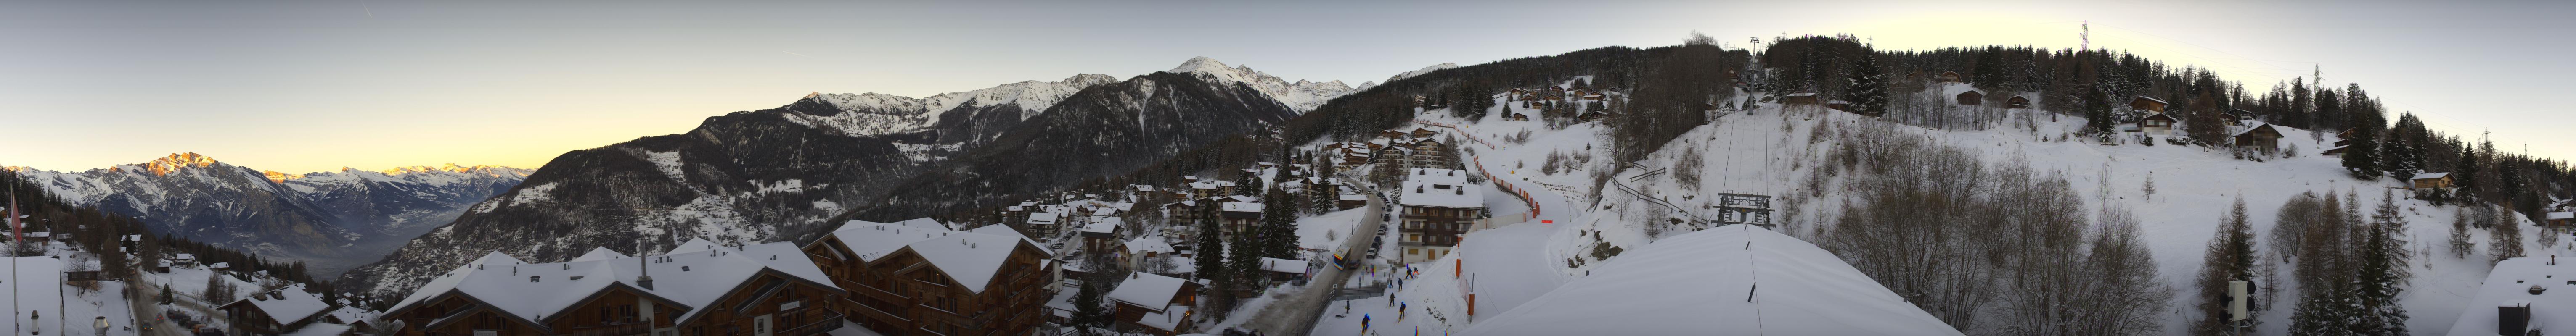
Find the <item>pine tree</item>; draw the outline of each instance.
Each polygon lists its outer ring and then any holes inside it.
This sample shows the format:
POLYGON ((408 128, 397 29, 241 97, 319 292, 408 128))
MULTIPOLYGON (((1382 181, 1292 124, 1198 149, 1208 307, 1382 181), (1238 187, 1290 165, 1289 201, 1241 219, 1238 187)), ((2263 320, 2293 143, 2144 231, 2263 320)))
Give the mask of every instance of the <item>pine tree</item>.
POLYGON ((1259 264, 1262 246, 1249 234, 1242 234, 1234 238, 1227 254, 1227 264, 1225 268, 1233 273, 1228 276, 1232 278, 1233 284, 1232 290, 1238 291, 1251 290, 1256 290, 1263 285, 1262 269, 1259 264))
MULTIPOLYGON (((1109 313, 1105 311, 1102 295, 1101 284, 1096 281, 1085 281, 1079 288, 1078 292, 1073 301, 1075 310, 1070 318, 1069 324, 1085 335, 1089 335, 1091 329, 1095 327, 1106 326, 1109 313)), ((1096 279, 1100 277, 1092 277, 1096 279)))
POLYGON ((2357 247, 2360 254, 2351 291, 2354 308, 2345 327, 2346 331, 2356 335, 2406 335, 2407 312, 2399 302, 2403 292, 2403 281, 2409 277, 2407 252, 2403 241, 2397 237, 2403 234, 2406 224, 2395 203, 2394 191, 2384 191, 2382 203, 2374 211, 2372 223, 2357 247))
POLYGON ((2474 203, 2475 197, 2473 196, 2479 188, 2479 175, 2481 168, 2481 163, 2474 147, 2464 145, 2452 173, 2457 192, 2453 196, 2460 203, 2465 204, 2474 203))
POLYGON ((169 285, 163 284, 158 298, 158 302, 162 304, 171 304, 173 299, 173 292, 169 285))
POLYGON ((1875 62, 1875 53, 1869 53, 1859 58, 1856 63, 1846 91, 1846 97, 1850 102, 1848 107, 1850 112, 1866 115, 1878 115, 1884 112, 1888 93, 1886 87, 1883 71, 1875 62))
POLYGON ((2088 133, 2104 136, 2108 136, 2114 133, 2114 128, 2119 122, 2112 117, 2110 113, 2112 108, 2109 104, 2101 89, 2097 87, 2088 87, 2083 98, 2083 111, 2087 119, 2086 129, 2088 133))
MULTIPOLYGON (((1292 207, 1287 205, 1291 203, 1266 206, 1263 211, 1262 234, 1260 238, 1265 248, 1262 256, 1266 257, 1297 260, 1296 253, 1299 242, 1296 232, 1296 221, 1298 217, 1292 207)), ((1287 200, 1294 197, 1282 191, 1275 191, 1270 195, 1271 199, 1287 200)))
POLYGON ((2355 127, 2350 143, 2345 149, 2342 158, 2342 165, 2351 176, 2366 181, 2376 181, 2382 176, 2378 158, 2379 152, 2376 146, 2378 135, 2376 130, 2355 127))
POLYGON ((1194 256, 1195 277, 1213 281, 1221 281, 1226 272, 1223 258, 1225 250, 1220 227, 1215 220, 1203 217, 1197 225, 1196 249, 1198 254, 1194 256))
MULTIPOLYGON (((2239 280, 2255 283, 2254 264, 2258 257, 2255 245, 2255 238, 2246 214, 2246 203, 2240 195, 2230 211, 2222 215, 2219 230, 2213 237, 2205 254, 2204 262, 2197 281, 2198 295, 2203 301, 2199 308, 2198 320, 2192 328, 2195 335, 2225 335, 2234 329, 2228 321, 2226 298, 2229 282, 2239 280)), ((2249 310, 2260 312, 2262 305, 2248 304, 2249 310)))

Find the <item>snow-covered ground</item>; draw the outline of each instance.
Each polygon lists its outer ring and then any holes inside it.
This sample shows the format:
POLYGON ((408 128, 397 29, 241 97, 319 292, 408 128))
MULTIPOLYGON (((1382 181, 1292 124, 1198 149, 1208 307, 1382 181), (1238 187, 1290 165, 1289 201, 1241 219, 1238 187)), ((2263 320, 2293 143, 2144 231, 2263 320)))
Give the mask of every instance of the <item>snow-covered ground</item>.
MULTIPOLYGON (((2086 123, 2079 117, 2020 114, 2029 117, 1994 123, 1983 129, 1942 130, 1894 124, 1893 131, 1973 151, 1990 164, 2022 161, 2041 172, 2061 174, 2088 201, 2131 208, 2142 220, 2141 237, 2157 261, 2159 275, 2176 295, 2164 330, 2168 334, 2181 334, 2190 321, 2181 308, 2200 303, 2190 282, 2222 215, 2239 196, 2246 201, 2258 240, 2265 245, 2281 202, 2305 192, 2357 195, 2364 209, 2379 202, 2381 191, 2400 185, 2393 180, 2363 181, 2346 176, 2338 158, 2316 155, 2334 140, 2333 135, 2282 127, 2284 148, 2295 155, 2252 162, 2209 147, 2133 144, 2110 146, 2062 136, 2086 123), (2143 187, 2153 176, 2153 195, 2143 187)), ((1662 233, 1645 224, 1664 217, 1661 207, 1619 190, 1594 190, 1592 174, 1617 167, 1597 123, 1582 123, 1551 131, 1539 121, 1508 121, 1510 111, 1536 115, 1537 111, 1503 103, 1510 110, 1473 121, 1448 116, 1445 110, 1426 111, 1419 119, 1447 135, 1458 134, 1473 166, 1483 166, 1496 178, 1531 192, 1557 225, 1510 225, 1471 234, 1451 259, 1463 259, 1468 272, 1485 274, 1554 272, 1574 281, 1610 262, 1612 250, 1637 251, 1658 240, 1683 234, 1678 227, 1662 233), (1591 158, 1567 160, 1567 170, 1548 175, 1540 169, 1551 153, 1591 158), (1519 262, 1534 256, 1546 262, 1519 262)), ((1775 220, 1787 235, 1812 240, 1820 223, 1828 223, 1843 200, 1839 185, 1850 173, 1818 181, 1826 188, 1809 189, 1810 177, 1845 136, 1878 119, 1813 107, 1788 107, 1765 103, 1750 111, 1734 112, 1683 135, 1638 165, 1653 169, 1672 167, 1692 150, 1701 164, 1699 184, 1685 185, 1671 174, 1640 177, 1633 171, 1620 174, 1620 183, 1685 208, 1705 208, 1719 192, 1774 195, 1775 220)), ((2448 235, 2452 216, 2463 208, 2402 199, 2397 201, 2409 222, 2407 239, 2419 253, 2403 302, 2412 314, 2409 327, 2420 335, 2447 331, 2462 310, 2466 305, 2488 271, 2484 256, 2454 257, 2438 244, 2448 235)), ((1403 322, 1389 318, 1396 312, 1385 297, 1359 298, 1346 318, 1337 306, 1314 328, 1316 335, 1358 332, 1360 315, 1369 315, 1380 332, 1406 332, 1418 325, 1426 332, 1467 330, 1460 281, 1445 278, 1461 261, 1445 259, 1412 265, 1422 273, 1393 294, 1412 311, 1403 322), (1451 319, 1421 319, 1430 309, 1442 310, 1451 319)), ((1480 317, 1501 313, 1494 305, 1517 305, 1556 287, 1547 276, 1479 277, 1476 287, 1480 317)), ((2261 318, 2260 334, 2285 334, 2296 285, 2288 283, 2261 318)), ((1509 214, 1507 202, 1486 201, 1497 216, 1509 214)), ((2472 233, 2482 247, 2488 241, 2486 229, 2472 233)), ((2526 234, 2525 246, 2536 246, 2537 234, 2526 234)), ((1357 278, 1355 285, 1374 284, 1357 278)))
MULTIPOLYGON (((13 329, 12 335, 27 335, 35 331, 42 331, 44 335, 98 335, 92 325, 96 317, 106 317, 114 327, 106 335, 132 334, 121 327, 131 326, 133 311, 124 296, 125 288, 122 282, 98 281, 92 290, 64 282, 63 271, 70 260, 46 256, 0 258, 0 267, 9 267, 9 276, 0 280, 8 284, 0 287, 0 301, 11 302, 11 323, 0 324, 0 329, 13 329)), ((69 256, 73 252, 54 242, 50 254, 56 256, 69 256)))

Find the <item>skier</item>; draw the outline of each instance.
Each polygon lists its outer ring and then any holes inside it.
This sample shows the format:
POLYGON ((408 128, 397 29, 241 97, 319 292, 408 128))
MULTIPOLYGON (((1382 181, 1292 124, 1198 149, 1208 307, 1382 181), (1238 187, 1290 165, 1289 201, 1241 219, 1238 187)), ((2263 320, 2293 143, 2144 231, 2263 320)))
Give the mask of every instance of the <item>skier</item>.
POLYGON ((1370 326, 1371 320, 1370 315, 1364 314, 1362 322, 1363 332, 1368 331, 1370 326))

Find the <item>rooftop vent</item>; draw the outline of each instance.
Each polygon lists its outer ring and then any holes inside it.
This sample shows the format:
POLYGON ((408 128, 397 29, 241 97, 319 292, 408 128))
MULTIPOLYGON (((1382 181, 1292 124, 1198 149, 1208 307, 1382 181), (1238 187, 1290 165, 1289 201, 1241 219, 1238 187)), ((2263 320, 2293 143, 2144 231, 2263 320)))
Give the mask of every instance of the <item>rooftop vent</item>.
POLYGON ((530 276, 528 280, 532 283, 540 282, 540 276, 530 276))
POLYGON ((685 265, 680 268, 682 272, 690 271, 690 267, 685 265))

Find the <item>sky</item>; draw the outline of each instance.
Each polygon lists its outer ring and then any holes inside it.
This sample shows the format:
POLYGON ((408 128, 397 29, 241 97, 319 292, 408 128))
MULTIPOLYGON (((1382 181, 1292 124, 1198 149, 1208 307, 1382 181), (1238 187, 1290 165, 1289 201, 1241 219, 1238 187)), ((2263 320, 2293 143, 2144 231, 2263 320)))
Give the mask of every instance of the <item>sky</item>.
POLYGON ((1435 2, 1431 1, 927 1, 923 2, 251 1, 42 1, 0 5, 0 165, 74 171, 147 161, 176 152, 195 152, 254 169, 303 172, 457 163, 537 167, 565 152, 650 136, 687 132, 706 117, 784 105, 810 92, 877 92, 915 97, 1087 73, 1129 77, 1167 69, 1200 55, 1294 80, 1364 82, 1439 63, 1472 64, 1600 47, 1673 45, 1697 30, 1742 49, 1747 38, 1849 33, 1885 50, 2004 44, 2073 49, 2081 43, 2079 23, 2090 22, 2093 47, 2129 51, 2173 64, 2204 66, 2258 90, 2321 67, 2326 83, 2360 83, 2394 112, 2418 112, 2438 131, 2471 134, 2491 129, 2500 146, 2563 159, 2576 157, 2576 122, 2542 99, 2566 94, 2559 80, 2576 72, 2572 39, 2576 1, 2395 2, 2121 1, 2086 2, 1862 1, 1435 2))

